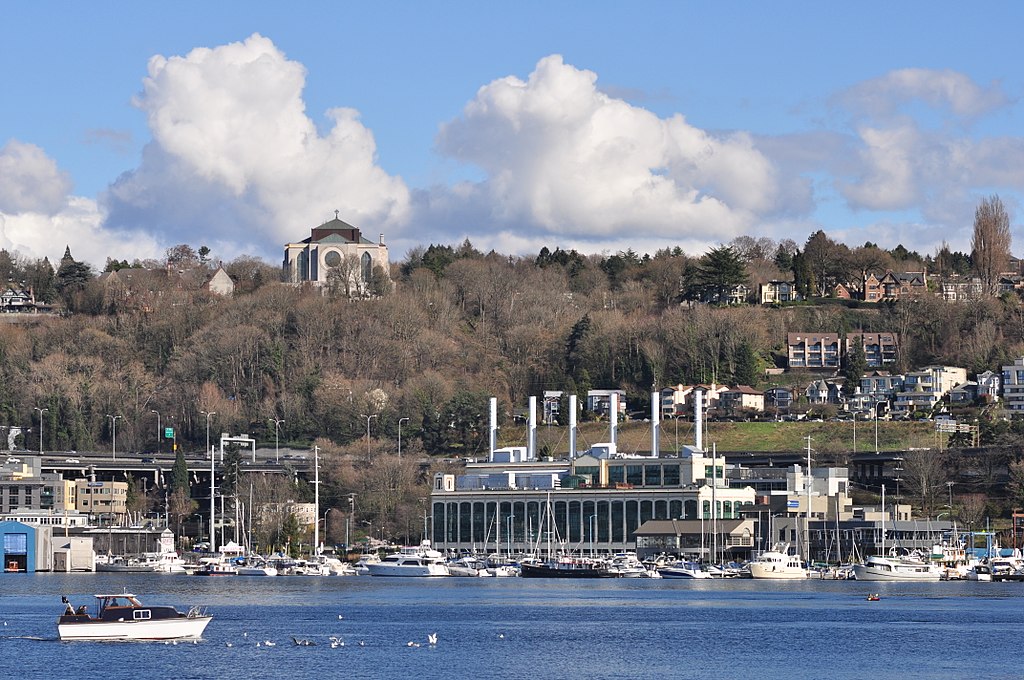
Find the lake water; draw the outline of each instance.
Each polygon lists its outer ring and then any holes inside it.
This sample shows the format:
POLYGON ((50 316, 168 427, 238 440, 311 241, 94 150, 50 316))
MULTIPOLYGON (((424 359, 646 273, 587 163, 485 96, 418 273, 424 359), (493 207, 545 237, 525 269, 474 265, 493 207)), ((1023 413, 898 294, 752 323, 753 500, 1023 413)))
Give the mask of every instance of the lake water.
POLYGON ((335 577, 217 578, 131 574, 0 574, 0 652, 6 678, 270 678, 283 677, 424 678, 747 678, 784 680, 897 676, 901 678, 1020 678, 1024 673, 1016 641, 1024 626, 1024 583, 901 583, 636 580, 632 579, 584 580, 335 577), (94 592, 135 592, 146 604, 207 605, 214 618, 199 644, 57 642, 55 625, 64 593, 76 604, 92 603, 94 592), (313 639, 318 646, 294 646, 291 636, 313 639), (345 646, 331 649, 327 636, 344 638, 345 646), (869 591, 882 594, 878 603, 864 599, 869 591), (427 646, 429 633, 438 633, 438 645, 427 646), (276 646, 255 645, 270 639, 276 646))

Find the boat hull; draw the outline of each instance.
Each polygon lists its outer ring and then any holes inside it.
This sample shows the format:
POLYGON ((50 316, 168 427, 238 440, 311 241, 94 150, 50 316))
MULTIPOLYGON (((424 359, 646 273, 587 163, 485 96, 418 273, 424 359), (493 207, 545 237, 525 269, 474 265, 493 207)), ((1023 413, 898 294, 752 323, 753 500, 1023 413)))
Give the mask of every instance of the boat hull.
POLYGON ((658 571, 662 578, 673 579, 684 579, 693 580, 710 579, 712 578, 709 573, 701 571, 695 571, 687 569, 678 569, 669 567, 665 567, 658 571))
POLYGON ((563 568, 544 565, 525 564, 520 564, 520 576, 526 578, 604 578, 612 576, 607 570, 594 567, 581 567, 563 568))
POLYGON ((278 576, 278 570, 273 567, 239 567, 236 571, 236 576, 278 576))
POLYGON ((897 570, 887 571, 875 566, 860 564, 853 566, 854 578, 859 581, 940 581, 941 573, 937 571, 903 571, 897 570))
POLYGON ((790 580, 803 580, 808 578, 807 570, 782 567, 770 564, 764 564, 752 563, 749 565, 751 577, 755 579, 790 580))
POLYGON ((94 621, 58 624, 58 635, 60 640, 65 641, 166 640, 201 637, 206 627, 213 618, 209 616, 196 616, 144 621, 94 621))
POLYGON ((378 563, 367 565, 369 575, 374 576, 405 577, 445 577, 450 575, 446 566, 442 564, 412 565, 401 566, 389 564, 378 563))

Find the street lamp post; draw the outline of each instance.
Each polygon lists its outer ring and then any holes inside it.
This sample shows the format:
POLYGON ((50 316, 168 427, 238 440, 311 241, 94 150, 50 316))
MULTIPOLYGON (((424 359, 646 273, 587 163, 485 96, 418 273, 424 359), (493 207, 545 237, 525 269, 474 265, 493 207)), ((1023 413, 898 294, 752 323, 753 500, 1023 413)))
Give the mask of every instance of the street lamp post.
POLYGON ((270 418, 269 420, 275 424, 275 459, 278 464, 280 462, 279 451, 279 426, 286 421, 282 419, 270 418))
POLYGON ((210 418, 216 414, 216 412, 210 412, 200 411, 201 414, 206 416, 206 454, 213 458, 213 455, 210 448, 210 418))
POLYGON ((370 422, 373 418, 377 418, 377 414, 372 414, 368 415, 364 414, 359 414, 366 419, 366 433, 367 451, 367 455, 368 459, 370 455, 370 422))
POLYGON ((355 494, 349 494, 348 498, 350 511, 346 520, 346 539, 345 543, 346 547, 346 556, 350 549, 350 527, 352 519, 354 515, 354 500, 355 494))
POLYGON ((875 449, 875 453, 878 454, 879 452, 878 439, 878 408, 880 404, 887 403, 886 401, 875 401, 874 404, 874 429, 875 449))
POLYGON ((151 410, 151 414, 152 413, 156 414, 157 420, 157 455, 159 455, 161 451, 162 430, 161 427, 161 418, 160 413, 156 410, 151 410))
POLYGON ((107 414, 106 417, 111 419, 112 435, 112 460, 116 460, 116 421, 123 417, 120 415, 113 415, 107 414))
POLYGON ((398 420, 398 458, 401 459, 401 437, 402 421, 408 421, 411 419, 408 417, 403 417, 398 420))
POLYGON ((35 410, 39 412, 39 452, 41 457, 43 452, 44 440, 43 433, 44 435, 43 426, 43 413, 48 412, 48 408, 34 407, 34 411, 35 410))

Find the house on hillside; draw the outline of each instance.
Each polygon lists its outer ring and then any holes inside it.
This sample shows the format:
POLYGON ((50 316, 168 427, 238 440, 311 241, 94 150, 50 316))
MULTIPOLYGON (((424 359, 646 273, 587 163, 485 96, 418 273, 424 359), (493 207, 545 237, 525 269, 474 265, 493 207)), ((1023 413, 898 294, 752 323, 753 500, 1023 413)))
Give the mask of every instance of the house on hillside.
POLYGON ((779 410, 790 409, 795 399, 794 391, 786 387, 772 387, 764 391, 764 402, 766 408, 773 408, 779 410))
POLYGON ((694 407, 694 393, 698 391, 703 392, 703 404, 705 408, 713 408, 718 404, 721 394, 728 390, 727 386, 713 383, 709 385, 702 384, 685 386, 681 384, 661 389, 661 412, 664 417, 675 417, 687 414, 692 414, 694 407))
POLYGON ((759 303, 763 305, 770 304, 778 304, 797 301, 802 299, 797 290, 794 282, 790 281, 773 280, 759 285, 759 303))
POLYGON ((838 369, 840 365, 840 353, 839 336, 835 333, 788 333, 787 337, 788 355, 788 364, 790 369, 838 369))
POLYGON ((225 297, 230 297, 233 293, 235 284, 231 278, 222 267, 218 268, 206 283, 204 287, 212 293, 225 297))
POLYGON ((759 412, 764 411, 764 403, 765 405, 764 393, 749 386, 743 385, 739 385, 721 393, 719 401, 719 408, 729 411, 746 410, 751 410, 759 412))
POLYGON ((982 399, 987 403, 991 403, 998 402, 1002 391, 1002 378, 1001 373, 990 371, 986 371, 976 375, 975 381, 977 385, 977 397, 982 399))
POLYGON ((910 372, 905 375, 903 388, 897 393, 893 408, 897 411, 908 412, 916 410, 925 411, 933 409, 935 405, 955 387, 967 382, 967 373, 965 368, 949 366, 929 366, 918 371, 910 372))
POLYGON ((1024 357, 1014 359, 1013 364, 1002 366, 1002 381, 1003 389, 1002 393, 1007 409, 1014 411, 1024 411, 1024 357))
POLYGON ((809 404, 819 405, 824 404, 840 404, 844 402, 845 398, 842 389, 845 380, 841 378, 834 378, 830 379, 820 379, 811 382, 805 390, 805 395, 809 404))
POLYGON ((611 398, 612 394, 617 395, 618 401, 618 416, 621 418, 626 412, 626 405, 625 390, 619 389, 612 390, 588 390, 585 409, 601 416, 610 417, 611 411, 611 398))
POLYGON ((867 366, 873 368, 895 363, 897 358, 898 342, 898 334, 886 332, 878 333, 855 332, 847 334, 845 341, 845 351, 849 352, 855 345, 859 344, 863 352, 867 366))
POLYGON ((36 313, 38 309, 32 288, 18 287, 12 284, 8 284, 0 294, 0 313, 36 313))

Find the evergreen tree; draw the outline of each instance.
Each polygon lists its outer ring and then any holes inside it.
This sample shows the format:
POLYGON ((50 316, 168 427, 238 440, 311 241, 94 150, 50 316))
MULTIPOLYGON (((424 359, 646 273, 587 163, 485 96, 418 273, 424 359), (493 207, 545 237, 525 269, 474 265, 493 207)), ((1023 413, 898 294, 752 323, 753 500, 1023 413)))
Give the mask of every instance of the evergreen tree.
POLYGON ((171 488, 172 492, 183 492, 187 497, 189 494, 189 476, 186 459, 182 450, 178 450, 175 459, 171 475, 171 488))
POLYGON ((802 251, 797 251, 792 258, 792 270, 795 288, 802 299, 807 300, 815 291, 815 282, 813 274, 802 251))
POLYGON ((781 243, 777 249, 774 258, 774 263, 779 270, 785 272, 791 270, 793 265, 793 256, 781 243))
POLYGON ((581 346, 591 327, 591 319, 589 314, 585 314, 582 318, 573 325, 566 343, 566 365, 567 373, 572 377, 578 379, 580 374, 582 359, 581 346))
POLYGON ((92 269, 88 264, 74 260, 68 246, 66 250, 56 274, 54 286, 66 305, 70 310, 75 308, 74 300, 77 293, 81 292, 93 277, 92 269))
POLYGON ((731 293, 736 287, 747 283, 748 278, 746 268, 741 259, 731 247, 723 246, 711 250, 702 257, 698 265, 694 282, 695 290, 701 300, 715 304, 723 304, 727 302, 731 293))
POLYGON ((761 360, 751 345, 747 342, 742 342, 737 349, 735 357, 734 381, 738 384, 752 386, 756 384, 761 373, 761 360))
POLYGON ((867 360, 862 346, 863 340, 862 335, 857 335, 855 341, 844 357, 842 374, 846 379, 844 386, 844 392, 849 395, 854 393, 859 385, 860 378, 863 376, 867 368, 867 360))

